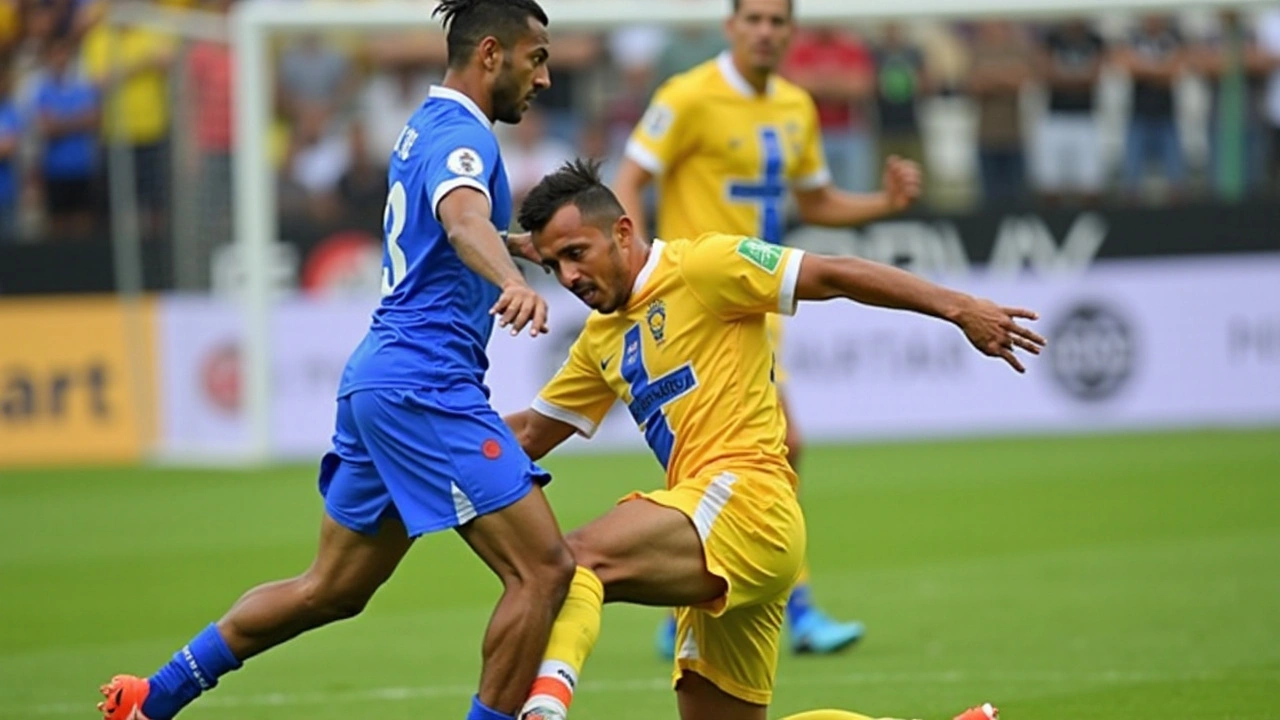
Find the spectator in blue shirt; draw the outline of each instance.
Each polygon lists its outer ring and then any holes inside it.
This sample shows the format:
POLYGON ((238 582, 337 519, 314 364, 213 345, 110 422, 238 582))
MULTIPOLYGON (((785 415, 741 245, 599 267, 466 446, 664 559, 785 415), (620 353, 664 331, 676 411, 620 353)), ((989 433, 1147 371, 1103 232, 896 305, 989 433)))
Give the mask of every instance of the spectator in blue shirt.
POLYGON ((17 235, 17 218, 21 185, 17 162, 24 122, 12 95, 12 69, 5 63, 0 65, 0 244, 13 241, 17 235))
POLYGON ((49 45, 46 58, 47 74, 35 89, 35 111, 40 131, 45 143, 41 168, 44 179, 45 200, 52 233, 58 237, 85 237, 93 230, 94 180, 96 175, 101 104, 98 91, 93 84, 78 76, 72 67, 75 45, 72 41, 60 40, 49 45))

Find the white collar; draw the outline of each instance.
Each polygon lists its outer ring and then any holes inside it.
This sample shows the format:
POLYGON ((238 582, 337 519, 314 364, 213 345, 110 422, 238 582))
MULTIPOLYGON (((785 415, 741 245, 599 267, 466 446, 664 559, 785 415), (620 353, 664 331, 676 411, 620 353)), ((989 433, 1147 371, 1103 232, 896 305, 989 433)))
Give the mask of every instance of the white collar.
POLYGON ((492 127, 493 123, 480 109, 470 97, 454 89, 438 85, 432 85, 429 90, 429 97, 451 100, 460 104, 474 116, 488 127, 492 127))
POLYGON ((665 242, 659 239, 653 239, 651 247, 651 252, 644 265, 638 274, 633 285, 632 292, 633 296, 639 293, 654 271, 659 263, 665 242))
MULTIPOLYGON (((728 84, 741 94, 752 99, 760 97, 754 88, 738 70, 733 60, 730 52, 726 50, 721 52, 716 59, 717 67, 728 84)), ((767 82, 765 96, 772 95, 774 90, 774 79, 771 74, 767 82)))

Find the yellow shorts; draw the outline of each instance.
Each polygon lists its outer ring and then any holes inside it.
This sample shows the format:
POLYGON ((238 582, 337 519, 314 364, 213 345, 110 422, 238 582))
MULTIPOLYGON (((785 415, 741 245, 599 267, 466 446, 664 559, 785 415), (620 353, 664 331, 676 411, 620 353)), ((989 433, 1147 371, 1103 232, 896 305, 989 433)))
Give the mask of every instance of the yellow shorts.
POLYGON ((707 474, 662 491, 633 494, 626 499, 640 497, 681 511, 692 520, 702 541, 706 564, 711 573, 724 579, 729 587, 726 595, 704 606, 677 609, 677 650, 672 684, 677 685, 684 671, 695 671, 732 696, 755 704, 768 704, 772 697, 786 600, 801 571, 806 542, 805 521, 788 478, 759 470, 744 469, 707 474))
POLYGON ((787 374, 782 364, 781 353, 781 346, 784 322, 784 316, 777 314, 767 314, 766 319, 766 331, 774 359, 774 384, 783 385, 787 380, 787 374))

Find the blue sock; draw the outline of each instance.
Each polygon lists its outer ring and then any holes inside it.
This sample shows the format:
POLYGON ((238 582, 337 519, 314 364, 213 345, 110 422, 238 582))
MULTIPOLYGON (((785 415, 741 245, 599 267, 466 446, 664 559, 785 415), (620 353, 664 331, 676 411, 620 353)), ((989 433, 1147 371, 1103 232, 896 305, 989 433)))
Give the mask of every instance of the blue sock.
POLYGON ((216 625, 211 624, 174 655, 172 660, 158 671, 149 679, 150 691, 142 707, 142 713, 152 720, 169 720, 203 692, 216 686, 219 677, 242 666, 241 662, 236 659, 217 630, 216 625))
POLYGON ((807 583, 801 583, 794 586, 786 605, 786 615, 788 623, 794 626, 810 613, 813 607, 810 588, 807 583))
POLYGON ((465 720, 514 720, 515 715, 509 715, 498 712, 484 705, 476 694, 473 698, 471 708, 465 720))

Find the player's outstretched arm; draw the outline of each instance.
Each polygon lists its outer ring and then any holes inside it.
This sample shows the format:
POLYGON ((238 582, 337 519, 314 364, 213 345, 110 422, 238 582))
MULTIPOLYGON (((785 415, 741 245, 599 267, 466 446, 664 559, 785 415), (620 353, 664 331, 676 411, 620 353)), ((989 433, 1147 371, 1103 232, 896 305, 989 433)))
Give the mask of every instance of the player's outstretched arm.
POLYGON ((893 156, 886 161, 883 176, 883 184, 881 192, 866 194, 854 193, 842 190, 829 183, 812 189, 794 191, 800 217, 804 223, 830 227, 846 227, 860 225, 898 213, 910 207, 920 195, 922 175, 919 165, 914 162, 893 156))
POLYGON ((503 420, 509 426, 527 455, 533 460, 538 460, 565 441, 575 432, 575 428, 568 424, 541 414, 531 409, 525 410, 504 416, 503 420))
POLYGON ((526 282, 509 253, 507 245, 489 218, 489 200, 482 192, 463 185, 451 191, 439 202, 437 212, 448 239, 464 263, 487 280, 502 289, 502 293, 490 312, 499 315, 499 327, 510 327, 513 335, 518 334, 527 324, 531 324, 531 337, 546 332, 547 305, 545 301, 526 282))
POLYGON ((958 326, 977 349, 985 355, 1002 358, 1019 373, 1026 371, 1014 353, 1015 347, 1037 355, 1046 342, 1043 337, 1015 322, 1019 318, 1037 320, 1038 314, 1029 310, 1003 306, 937 285, 898 268, 857 258, 824 256, 806 253, 801 260, 796 282, 795 297, 799 300, 823 300, 845 298, 867 305, 912 311, 950 321, 958 326))

